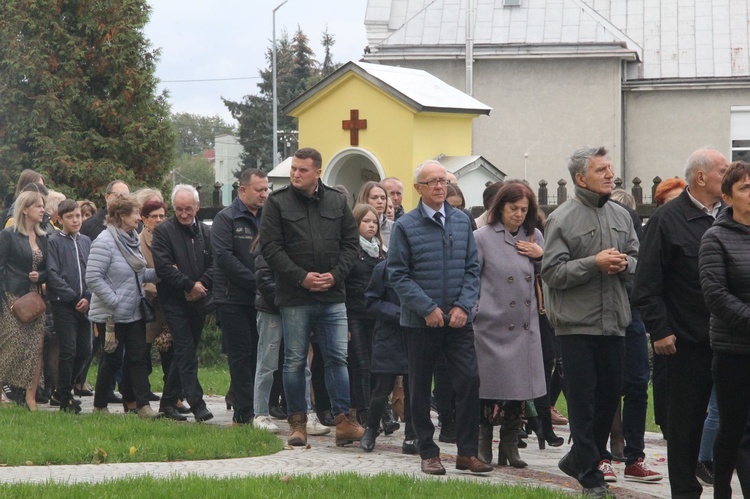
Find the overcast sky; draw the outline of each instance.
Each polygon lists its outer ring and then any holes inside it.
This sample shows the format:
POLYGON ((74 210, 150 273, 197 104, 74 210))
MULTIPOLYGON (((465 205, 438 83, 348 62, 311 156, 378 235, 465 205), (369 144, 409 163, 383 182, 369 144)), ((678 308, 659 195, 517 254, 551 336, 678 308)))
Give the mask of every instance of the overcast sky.
MULTIPOLYGON (((152 10, 150 21, 144 32, 154 47, 161 49, 161 56, 157 66, 156 75, 162 82, 160 87, 169 89, 172 111, 209 115, 219 114, 229 122, 231 117, 222 102, 221 97, 239 101, 244 95, 257 93, 258 69, 266 67, 265 52, 271 46, 272 30, 272 9, 284 0, 149 0, 152 10), (209 79, 227 79, 226 81, 182 82, 177 80, 205 80, 209 79)), ((361 58, 366 42, 364 17, 367 0, 290 0, 276 12, 277 41, 284 27, 291 37, 299 25, 309 38, 317 59, 322 62, 324 52, 320 43, 321 35, 327 25, 336 42, 333 48, 334 61, 343 63, 361 58)))

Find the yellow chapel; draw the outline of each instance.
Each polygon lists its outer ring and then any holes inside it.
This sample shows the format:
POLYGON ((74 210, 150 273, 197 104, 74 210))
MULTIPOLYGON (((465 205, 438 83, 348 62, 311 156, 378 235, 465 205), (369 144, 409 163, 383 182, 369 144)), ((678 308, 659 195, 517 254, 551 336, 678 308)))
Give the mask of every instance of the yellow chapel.
POLYGON ((472 125, 474 118, 491 113, 491 108, 425 71, 352 61, 344 65, 284 107, 282 112, 299 119, 299 147, 313 147, 321 152, 323 159, 322 181, 328 185, 344 185, 354 197, 364 182, 392 177, 400 178, 404 185, 404 206, 407 210, 415 207, 418 197, 412 186, 414 168, 426 159, 438 159, 452 165, 449 169, 456 175, 470 205, 468 193, 481 195, 485 182, 501 180, 504 174, 480 156, 472 156, 472 125))

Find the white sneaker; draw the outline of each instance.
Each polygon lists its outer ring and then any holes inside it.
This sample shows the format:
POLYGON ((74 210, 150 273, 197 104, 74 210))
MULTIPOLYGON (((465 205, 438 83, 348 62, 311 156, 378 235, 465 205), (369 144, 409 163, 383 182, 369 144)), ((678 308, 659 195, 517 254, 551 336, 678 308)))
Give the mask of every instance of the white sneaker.
POLYGON ((269 415, 259 415, 254 418, 253 422, 253 426, 256 428, 268 431, 272 433, 277 433, 281 430, 275 423, 269 415))
POLYGON ((307 414, 307 421, 306 428, 308 435, 324 435, 330 433, 331 429, 325 425, 321 424, 315 412, 312 411, 307 414))

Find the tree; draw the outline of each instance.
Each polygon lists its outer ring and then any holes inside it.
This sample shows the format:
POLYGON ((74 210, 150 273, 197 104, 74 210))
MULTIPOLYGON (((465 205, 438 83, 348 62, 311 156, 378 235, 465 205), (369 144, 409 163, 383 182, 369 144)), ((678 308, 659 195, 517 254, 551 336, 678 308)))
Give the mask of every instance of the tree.
POLYGON ((18 173, 24 168, 32 168, 46 175, 50 183, 69 194, 85 198, 99 193, 111 179, 120 178, 132 184, 161 185, 173 159, 174 134, 169 121, 169 109, 166 92, 157 96, 154 72, 159 52, 153 49, 143 33, 150 11, 146 0, 36 0, 4 2, 0 27, 0 136, 0 195, 15 183, 18 173))
MULTIPOLYGON (((262 80, 258 83, 259 95, 247 95, 239 102, 223 99, 225 104, 239 124, 238 137, 243 146, 242 163, 244 168, 257 167, 269 172, 273 165, 272 139, 273 129, 272 94, 272 46, 266 51, 267 68, 258 70, 262 80)), ((277 44, 277 95, 279 104, 283 105, 291 101, 320 80, 321 74, 313 51, 310 47, 308 38, 299 27, 291 42, 287 32, 283 30, 277 44)), ((278 119, 278 130, 292 136, 297 130, 297 119, 279 114, 278 119)), ((277 144, 277 152, 283 149, 277 144)))
POLYGON ((176 155, 187 154, 191 156, 197 156, 207 150, 213 149, 216 135, 236 133, 234 126, 224 121, 219 115, 211 116, 206 116, 188 113, 182 113, 172 114, 171 120, 176 132, 176 155))
POLYGON ((195 186, 200 185, 201 187, 200 194, 202 206, 211 206, 212 200, 213 185, 215 181, 215 176, 214 167, 209 160, 202 156, 193 156, 187 153, 182 153, 176 157, 174 165, 174 179, 176 183, 187 183, 195 186))
POLYGON ((332 73, 338 66, 333 63, 332 48, 335 43, 335 37, 328 32, 328 27, 326 26, 321 39, 321 43, 324 48, 325 53, 323 62, 321 68, 321 76, 325 77, 332 73))

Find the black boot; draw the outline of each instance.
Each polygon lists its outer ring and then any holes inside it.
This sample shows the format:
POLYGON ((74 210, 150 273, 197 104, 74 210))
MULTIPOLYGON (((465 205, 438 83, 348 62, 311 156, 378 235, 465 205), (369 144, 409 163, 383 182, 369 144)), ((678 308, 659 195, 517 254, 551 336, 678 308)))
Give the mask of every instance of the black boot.
POLYGON ((500 432, 501 441, 498 450, 498 465, 509 465, 516 468, 524 468, 528 464, 521 459, 518 451, 519 447, 518 429, 521 425, 521 421, 520 416, 509 419, 506 413, 506 418, 501 427, 500 432))
POLYGON ((541 409, 539 404, 535 404, 537 408, 538 417, 541 427, 542 435, 537 434, 537 438, 542 438, 546 443, 552 447, 558 447, 564 444, 564 438, 560 437, 555 434, 551 420, 551 414, 549 404, 541 404, 541 409))
POLYGON ((372 428, 366 427, 364 434, 360 440, 360 447, 366 452, 371 452, 374 448, 378 432, 377 428, 372 428))
POLYGON ((396 431, 400 429, 400 425, 397 420, 396 420, 390 403, 386 403, 384 413, 381 419, 382 427, 383 431, 385 435, 389 435, 396 431))

